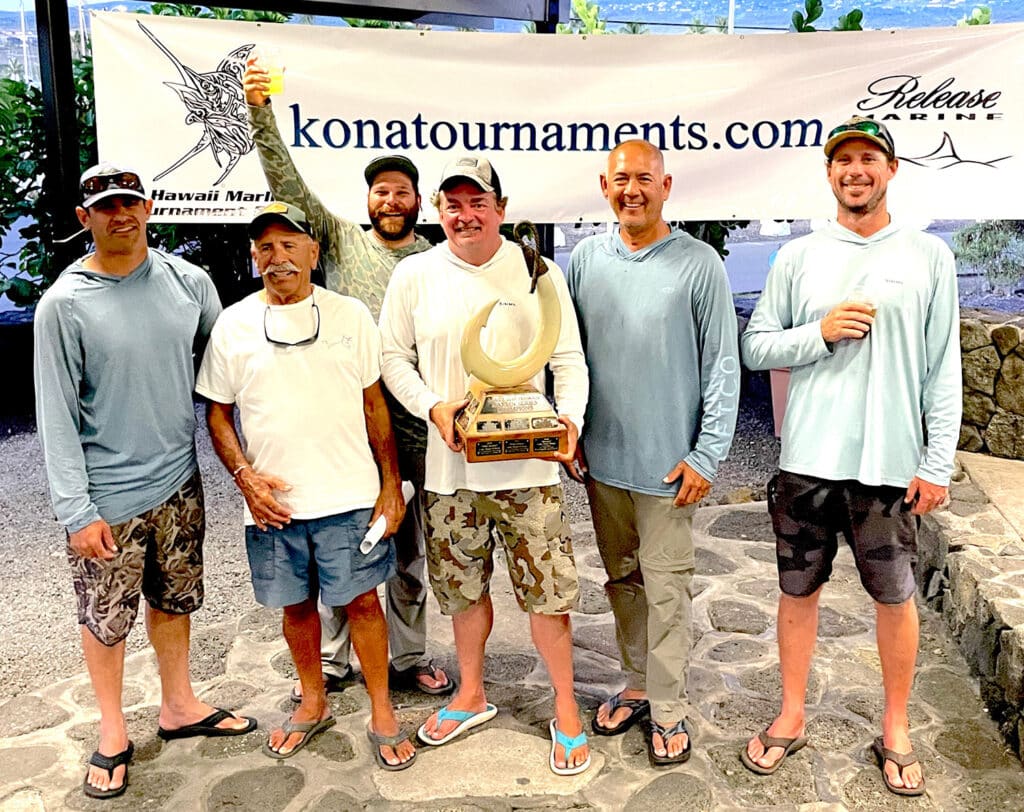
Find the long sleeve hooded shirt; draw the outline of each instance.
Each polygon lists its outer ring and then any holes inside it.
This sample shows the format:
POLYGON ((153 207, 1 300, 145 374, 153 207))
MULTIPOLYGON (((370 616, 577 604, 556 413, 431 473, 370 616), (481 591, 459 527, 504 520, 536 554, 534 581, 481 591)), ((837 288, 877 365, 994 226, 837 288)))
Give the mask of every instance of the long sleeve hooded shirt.
POLYGON ((833 480, 856 480, 864 484, 905 487, 915 475, 938 486, 949 483, 958 437, 962 406, 959 315, 954 258, 941 239, 894 223, 865 238, 832 221, 821 230, 786 244, 779 253, 742 340, 743 361, 752 369, 791 368, 780 463, 782 470, 833 480), (878 307, 874 322, 865 338, 826 344, 821 333, 821 320, 856 289, 868 292, 878 307))

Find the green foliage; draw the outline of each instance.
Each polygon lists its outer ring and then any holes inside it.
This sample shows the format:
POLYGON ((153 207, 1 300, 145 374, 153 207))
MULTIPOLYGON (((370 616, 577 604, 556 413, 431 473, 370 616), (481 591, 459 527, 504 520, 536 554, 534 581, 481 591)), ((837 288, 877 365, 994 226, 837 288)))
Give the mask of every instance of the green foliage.
POLYGON ((284 23, 290 19, 292 15, 270 11, 258 11, 217 7, 205 7, 188 4, 168 3, 151 3, 151 13, 141 8, 136 12, 142 14, 150 13, 161 16, 172 16, 198 18, 205 18, 254 22, 267 22, 284 23))
POLYGON ((991 24, 991 9, 987 5, 973 8, 970 16, 965 16, 956 24, 961 27, 966 26, 985 25, 991 24))
POLYGON ((969 225, 954 233, 953 240, 957 260, 963 265, 984 273, 990 284, 996 289, 1013 287, 1024 278, 1024 221, 990 220, 969 225))
POLYGON ((694 15, 690 24, 688 33, 702 35, 713 30, 723 34, 727 31, 728 21, 726 17, 717 17, 715 23, 712 25, 705 24, 699 15, 694 15))
POLYGON ((674 223, 680 228, 684 230, 697 239, 705 242, 713 247, 723 259, 729 254, 726 244, 730 230, 746 228, 750 221, 743 220, 735 221, 689 221, 674 223))
POLYGON ((565 34, 575 34, 594 35, 607 33, 605 21, 601 19, 599 6, 586 0, 572 0, 572 14, 576 18, 571 20, 568 24, 558 24, 556 33, 565 34))
MULTIPOLYGON (((17 255, 0 255, 0 295, 6 294, 11 303, 24 306, 33 304, 63 268, 55 267, 50 247, 57 236, 58 218, 54 216, 56 208, 42 182, 47 159, 41 89, 16 79, 0 79, 0 142, 6 147, 0 154, 0 235, 7 234, 17 219, 27 217, 32 221, 18 231, 25 244, 17 255)), ((79 165, 86 166, 96 163, 95 121, 91 59, 74 61, 73 74, 79 137, 79 165)))
POLYGON ((627 22, 618 29, 616 33, 621 34, 640 35, 649 33, 649 28, 645 24, 637 22, 627 22))
POLYGON ((406 29, 415 28, 412 24, 404 22, 400 22, 380 20, 372 20, 346 17, 342 18, 350 27, 357 28, 396 29, 406 29))
MULTIPOLYGON (((804 13, 798 10, 793 12, 791 20, 792 24, 792 30, 798 33, 815 32, 819 30, 812 24, 822 16, 824 10, 822 0, 805 0, 804 13)), ((858 9, 854 9, 847 14, 840 16, 837 24, 832 27, 832 31, 857 31, 862 30, 861 24, 863 19, 863 12, 858 9)))

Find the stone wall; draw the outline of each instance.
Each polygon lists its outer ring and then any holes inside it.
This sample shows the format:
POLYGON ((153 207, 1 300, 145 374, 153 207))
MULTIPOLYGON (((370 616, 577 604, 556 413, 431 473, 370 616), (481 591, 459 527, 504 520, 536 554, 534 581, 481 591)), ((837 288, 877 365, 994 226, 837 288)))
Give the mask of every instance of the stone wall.
MULTIPOLYGON (((940 613, 965 658, 979 678, 981 698, 1009 744, 1020 759, 1024 761, 1024 541, 1016 528, 975 482, 984 474, 986 457, 960 453, 950 487, 950 504, 944 509, 927 514, 921 523, 918 544, 919 561, 916 571, 920 593, 930 607, 940 613)), ((1015 472, 1000 471, 999 475, 1019 478, 1015 472)), ((1024 463, 1000 463, 1005 466, 1024 463)))
POLYGON ((958 447, 962 450, 985 453, 1013 459, 1024 459, 1024 316, 1003 314, 993 311, 964 309, 961 313, 961 341, 963 372, 963 416, 958 447))

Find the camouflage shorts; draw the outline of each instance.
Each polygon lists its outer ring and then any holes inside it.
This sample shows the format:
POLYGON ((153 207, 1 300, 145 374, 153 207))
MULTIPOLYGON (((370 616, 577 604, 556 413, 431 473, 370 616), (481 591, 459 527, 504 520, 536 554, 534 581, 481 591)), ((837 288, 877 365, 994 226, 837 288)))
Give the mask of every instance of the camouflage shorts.
POLYGON ((173 614, 188 614, 200 608, 204 597, 202 548, 205 530, 204 495, 198 469, 166 502, 132 519, 112 526, 111 530, 118 552, 112 560, 77 556, 68 545, 68 557, 71 564, 79 624, 86 626, 98 640, 109 647, 127 637, 137 615, 140 591, 154 608, 173 614))
POLYGON ((874 600, 883 604, 900 604, 912 597, 916 587, 914 571, 917 560, 917 519, 904 499, 906 488, 887 486, 869 486, 853 480, 832 481, 781 470, 768 484, 768 505, 777 539, 776 548, 780 588, 783 593, 797 597, 809 596, 830 579, 840 535, 844 537, 852 552, 862 585, 874 600))
POLYGON ((426 551, 431 585, 443 614, 452 615, 467 609, 488 593, 490 578, 493 573, 494 529, 501 538, 506 549, 509 572, 517 601, 523 610, 541 614, 564 614, 576 607, 579 599, 579 586, 567 520, 562 509, 562 488, 558 485, 479 493, 461 489, 451 496, 426 491, 425 498, 426 551))

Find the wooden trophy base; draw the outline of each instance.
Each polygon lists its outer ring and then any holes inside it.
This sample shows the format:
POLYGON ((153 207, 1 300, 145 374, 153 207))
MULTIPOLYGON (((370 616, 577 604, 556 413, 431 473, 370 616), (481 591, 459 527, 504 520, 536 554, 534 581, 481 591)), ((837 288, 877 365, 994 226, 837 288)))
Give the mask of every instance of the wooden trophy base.
POLYGON ((468 462, 485 462, 549 457, 556 452, 565 454, 568 449, 568 430, 558 419, 546 398, 530 386, 493 387, 473 378, 467 396, 470 402, 456 417, 455 428, 464 445, 465 454, 468 462))

